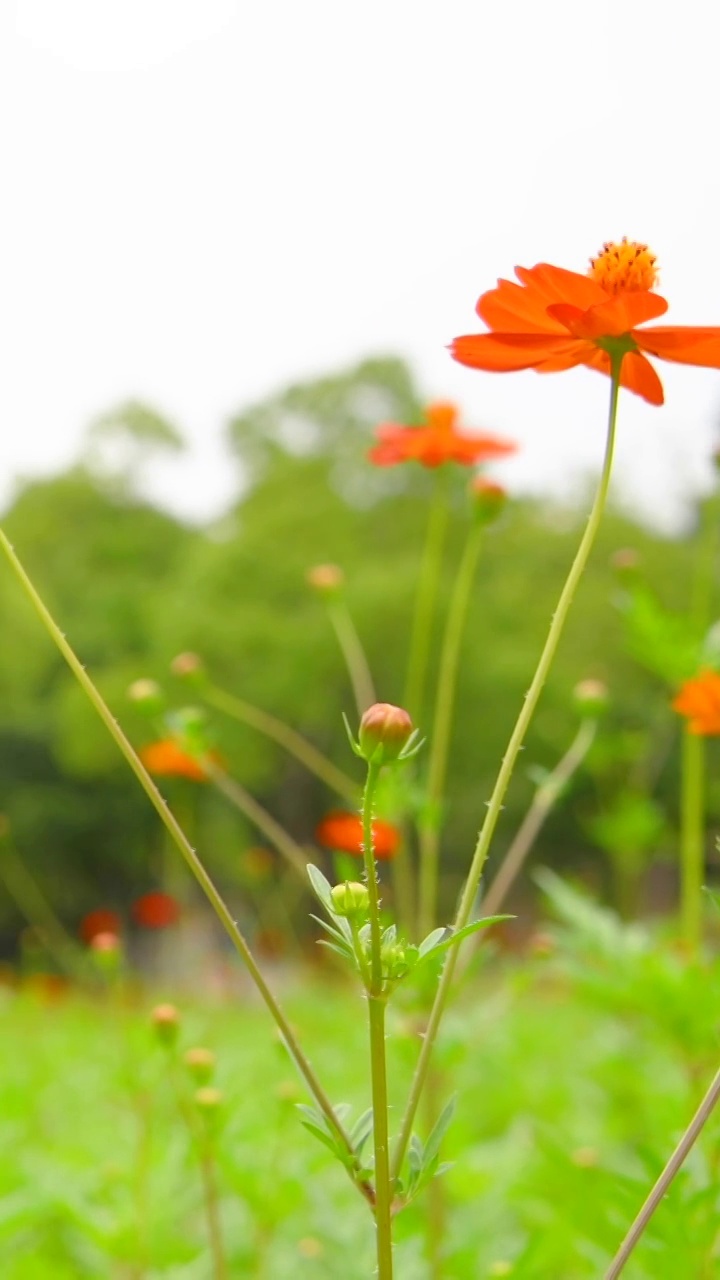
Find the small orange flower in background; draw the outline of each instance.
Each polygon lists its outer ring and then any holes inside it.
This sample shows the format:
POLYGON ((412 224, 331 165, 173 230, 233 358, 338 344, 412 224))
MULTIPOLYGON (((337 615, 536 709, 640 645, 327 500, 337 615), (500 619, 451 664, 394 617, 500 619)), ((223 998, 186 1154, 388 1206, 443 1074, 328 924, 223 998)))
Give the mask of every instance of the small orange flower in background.
POLYGON ((121 921, 119 915, 110 908, 98 908, 85 916, 80 923, 78 932, 83 942, 90 946, 97 935, 110 934, 117 936, 121 929, 121 921))
POLYGON ((450 461, 469 466, 512 453, 518 448, 514 443, 486 434, 464 434, 457 430, 458 409, 450 402, 435 402, 427 407, 425 425, 413 427, 390 423, 380 425, 376 430, 378 442, 369 453, 369 460, 378 466, 387 466, 413 460, 429 468, 435 468, 450 461))
POLYGON ((141 761, 152 775, 162 777, 183 777, 195 781, 205 781, 208 777, 201 765, 191 756, 185 752, 171 739, 163 739, 150 744, 140 749, 139 754, 141 761))
MULTIPOLYGON (((362 856, 363 836, 362 821, 358 815, 343 811, 332 811, 322 820, 316 830, 316 840, 322 847, 356 856, 362 856)), ((386 860, 393 858, 399 849, 401 838, 397 829, 391 823, 378 819, 374 819, 372 825, 375 858, 386 860)))
POLYGON ((459 337, 451 344, 451 354, 460 363, 486 371, 511 371, 535 369, 539 372, 560 371, 583 365, 609 375, 611 371, 610 351, 624 351, 620 384, 657 406, 663 403, 663 387, 645 353, 673 362, 720 369, 720 327, 665 326, 637 327, 664 314, 669 304, 654 289, 657 282, 656 260, 646 245, 623 240, 619 243, 607 243, 585 275, 543 263, 530 268, 516 267, 519 284, 500 278, 498 287, 482 295, 475 310, 491 332, 459 337))
POLYGON ((132 908, 132 913, 136 923, 145 928, 152 929, 162 929, 172 926, 180 919, 181 909, 177 900, 170 895, 160 891, 154 891, 146 894, 135 901, 132 908))
POLYGON ((682 687, 672 703, 673 709, 688 720, 688 728, 691 733, 702 736, 711 736, 720 735, 720 674, 714 671, 706 670, 686 682, 682 687))

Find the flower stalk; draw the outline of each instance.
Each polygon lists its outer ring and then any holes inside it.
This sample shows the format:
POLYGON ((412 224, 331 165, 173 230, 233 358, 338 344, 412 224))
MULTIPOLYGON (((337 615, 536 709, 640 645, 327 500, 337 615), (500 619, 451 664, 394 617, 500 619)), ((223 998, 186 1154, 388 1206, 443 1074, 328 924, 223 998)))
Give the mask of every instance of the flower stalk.
POLYGON ((376 1207, 377 1277, 381 1280, 392 1280, 393 1270, 392 1226, 392 1188, 389 1163, 388 1101, 385 1025, 386 994, 384 989, 382 951, 382 934, 377 867, 373 850, 372 812, 381 766, 370 759, 362 801, 363 851, 368 898, 370 931, 370 969, 367 993, 369 1025, 376 1207))
POLYGON ((701 942, 702 932, 702 887, 704 868, 704 813, 705 749, 703 736, 694 732, 686 724, 682 738, 680 863, 681 883, 681 896, 680 913, 681 935, 690 952, 696 952, 701 942))
MULTIPOLYGON (((611 388, 608 424, 603 465, 596 495, 584 533, 558 602, 534 676, 509 741, 480 832, 453 926, 458 931, 469 921, 491 842, 514 767, 554 658, 576 590, 583 573, 598 531, 606 503, 613 460, 621 369, 624 352, 620 349, 611 353, 611 388)), ((439 1027, 448 1002, 460 948, 454 947, 448 954, 430 1015, 414 1075, 392 1164, 392 1176, 397 1177, 406 1153, 439 1027)))

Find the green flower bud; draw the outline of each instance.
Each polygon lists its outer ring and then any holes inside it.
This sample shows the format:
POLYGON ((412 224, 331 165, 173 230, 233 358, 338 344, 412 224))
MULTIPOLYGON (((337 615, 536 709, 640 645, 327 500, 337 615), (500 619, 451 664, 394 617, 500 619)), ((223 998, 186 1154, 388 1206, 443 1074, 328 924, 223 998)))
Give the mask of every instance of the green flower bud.
POLYGON ((213 1076, 216 1062, 215 1054, 209 1049, 200 1046, 188 1049, 184 1056, 185 1064, 196 1082, 200 1086, 208 1085, 213 1076))
POLYGON ((582 715, 596 718, 606 711, 609 699, 608 690, 604 682, 597 679, 590 678, 579 682, 574 688, 573 695, 575 705, 582 715))
POLYGON ((180 1017, 177 1008, 171 1004, 162 1004, 155 1007, 152 1012, 152 1023, 159 1041, 167 1047, 173 1047, 177 1041, 180 1028, 180 1017))
POLYGON ((366 885, 358 882, 346 882, 333 887, 330 894, 333 910, 336 915, 360 922, 367 918, 369 911, 369 894, 366 885))
POLYGON ((507 504, 507 491, 498 483, 490 480, 479 474, 470 483, 470 493, 473 503, 475 517, 481 524, 486 525, 493 524, 499 517, 507 504))

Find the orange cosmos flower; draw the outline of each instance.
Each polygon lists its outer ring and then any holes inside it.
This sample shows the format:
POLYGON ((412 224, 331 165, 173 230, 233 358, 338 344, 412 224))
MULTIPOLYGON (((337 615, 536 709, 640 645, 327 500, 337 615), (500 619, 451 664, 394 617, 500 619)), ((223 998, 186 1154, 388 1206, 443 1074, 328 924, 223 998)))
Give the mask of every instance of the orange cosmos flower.
POLYGON ((607 243, 584 275, 544 263, 530 268, 516 267, 519 284, 500 278, 498 287, 481 296, 476 310, 491 332, 459 337, 451 344, 451 353, 459 363, 487 371, 513 371, 533 368, 540 372, 562 371, 582 364, 608 375, 611 371, 611 353, 623 354, 620 384, 657 406, 663 403, 663 388, 657 374, 644 353, 673 362, 720 369, 720 327, 663 326, 637 327, 664 314, 669 304, 653 290, 657 282, 656 260, 646 245, 623 240, 619 243, 607 243))
POLYGON ((136 900, 132 907, 132 913, 136 922, 143 927, 151 929, 161 929, 171 926, 177 922, 180 917, 181 911, 179 903, 170 895, 160 891, 152 891, 142 896, 136 900))
POLYGON ((448 402, 435 402, 427 407, 425 425, 414 427, 388 423, 380 425, 376 431, 378 442, 369 453, 369 460, 377 465, 388 466, 414 459, 427 467, 434 468, 451 461, 467 466, 514 452, 517 445, 490 435, 460 433, 456 428, 458 413, 456 406, 448 402))
POLYGON ((148 771, 155 776, 172 777, 183 777, 196 781, 205 781, 207 776, 201 765, 191 756, 185 752, 171 739, 164 739, 150 744, 140 749, 139 756, 148 771))
MULTIPOLYGON (((362 821, 358 815, 343 811, 333 811, 324 818, 316 829, 316 839, 321 846, 336 851, 362 857, 363 836, 362 821)), ((372 822, 373 841, 375 857, 384 860, 392 859, 398 851, 400 844, 400 834, 392 824, 377 819, 372 822)))
POLYGON ((720 674, 714 671, 706 670, 686 682, 672 703, 673 709, 688 719, 688 728, 691 733, 703 736, 711 736, 720 735, 720 674))

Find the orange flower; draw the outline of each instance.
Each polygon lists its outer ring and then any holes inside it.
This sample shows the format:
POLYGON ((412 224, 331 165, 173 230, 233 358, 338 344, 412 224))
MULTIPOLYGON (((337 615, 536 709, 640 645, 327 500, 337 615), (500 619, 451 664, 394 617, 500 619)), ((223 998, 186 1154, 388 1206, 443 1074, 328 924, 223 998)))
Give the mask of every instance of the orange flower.
POLYGON ((369 453, 369 460, 377 465, 387 466, 411 460, 417 461, 427 467, 434 468, 451 461, 467 466, 514 452, 518 448, 515 444, 490 435, 461 433, 456 430, 457 408, 449 402, 437 402, 429 405, 426 411, 426 425, 413 427, 389 423, 380 425, 376 431, 378 442, 369 453))
MULTIPOLYGON (((316 829, 316 839, 322 847, 362 857, 363 834, 361 820, 358 815, 343 811, 333 811, 324 818, 316 829)), ((393 858, 398 851, 401 837, 397 829, 390 823, 377 819, 372 824, 374 851, 376 858, 386 860, 393 858)))
POLYGON ((85 915, 79 926, 79 935, 84 943, 91 945, 95 937, 102 934, 108 934, 118 935, 121 928, 120 918, 116 912, 108 908, 99 908, 85 915))
POLYGON ((176 923, 180 917, 181 911, 179 903, 170 895, 160 891, 153 891, 142 896, 133 903, 132 913, 136 922, 143 927, 151 929, 160 929, 168 927, 176 923))
POLYGON ((673 710, 689 719, 688 728, 691 733, 704 736, 720 735, 720 674, 707 669, 684 684, 672 703, 673 710))
POLYGON ((140 749, 139 756, 148 771, 155 776, 172 777, 183 777, 196 781, 205 781, 207 776, 201 765, 191 756, 185 752, 171 739, 163 739, 150 744, 140 749))
POLYGON ((663 388, 657 374, 643 352, 673 362, 720 369, 720 327, 661 326, 637 328, 665 313, 668 303, 653 290, 657 282, 656 260, 645 245, 623 240, 619 244, 607 243, 584 275, 544 263, 530 268, 515 268, 520 285, 500 278, 498 287, 481 296, 476 310, 488 327, 488 333, 458 337, 451 345, 452 356, 462 364, 488 371, 513 371, 533 368, 540 372, 562 371, 582 364, 608 375, 611 371, 611 354, 623 354, 620 383, 656 406, 663 403, 663 388))

